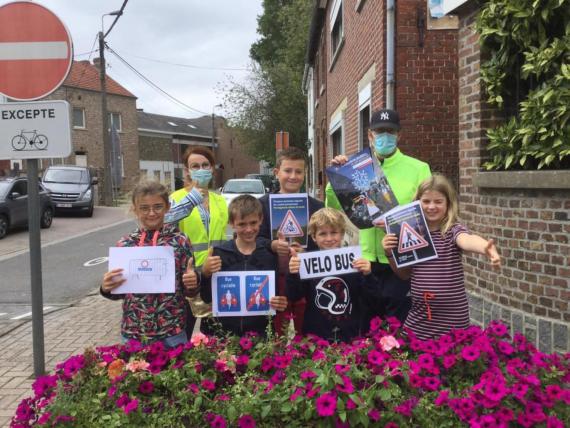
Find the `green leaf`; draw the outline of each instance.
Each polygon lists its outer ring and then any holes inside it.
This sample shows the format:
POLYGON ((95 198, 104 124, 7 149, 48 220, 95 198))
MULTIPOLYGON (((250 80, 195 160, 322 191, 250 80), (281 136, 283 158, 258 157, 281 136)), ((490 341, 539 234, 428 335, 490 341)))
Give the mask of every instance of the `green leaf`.
POLYGON ((263 419, 264 418, 268 416, 271 411, 271 407, 270 405, 266 405, 262 407, 261 415, 263 419))

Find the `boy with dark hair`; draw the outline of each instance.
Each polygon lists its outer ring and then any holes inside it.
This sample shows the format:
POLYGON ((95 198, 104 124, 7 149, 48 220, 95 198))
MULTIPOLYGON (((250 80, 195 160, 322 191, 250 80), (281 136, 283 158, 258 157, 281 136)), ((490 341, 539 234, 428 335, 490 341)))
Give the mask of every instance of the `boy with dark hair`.
MULTIPOLYGON (((292 248, 293 255, 289 263, 290 274, 287 276, 286 289, 287 298, 298 299, 302 296, 306 297, 307 304, 302 333, 307 334, 314 334, 327 340, 349 342, 367 332, 366 318, 363 316, 362 303, 371 297, 376 297, 380 295, 380 286, 375 277, 371 272, 371 262, 363 258, 353 260, 353 266, 359 272, 303 280, 299 278, 300 260, 292 248)), ((343 216, 338 210, 330 208, 323 208, 311 216, 309 224, 309 233, 313 238, 320 250, 340 249, 345 231, 345 221, 343 216)))
MULTIPOLYGON (((280 190, 276 193, 285 194, 299 193, 304 183, 306 168, 306 154, 298 148, 292 147, 280 152, 277 156, 274 173, 280 185, 280 190)), ((303 250, 298 243, 290 243, 285 239, 276 239, 271 241, 271 249, 279 256, 279 274, 277 278, 277 289, 279 294, 285 294, 285 282, 290 254, 290 247, 298 251, 303 250)), ((275 315, 275 329, 279 335, 288 324, 289 318, 293 317, 295 330, 299 334, 302 330, 303 319, 306 303, 303 297, 297 301, 291 301, 285 311, 275 315)), ((263 219, 260 230, 259 236, 272 240, 270 218, 269 195, 265 195, 259 199, 263 208, 263 219)), ((308 201, 309 217, 325 206, 321 201, 309 196, 308 201)), ((310 251, 318 249, 313 239, 309 235, 307 250, 310 251)))
MULTIPOLYGON (((262 208, 260 202, 254 197, 250 195, 240 195, 231 202, 228 208, 229 214, 229 223, 235 232, 237 238, 215 246, 210 250, 202 268, 201 288, 200 293, 203 300, 207 303, 212 302, 211 274, 221 271, 258 271, 277 270, 277 258, 271 250, 271 241, 258 236, 262 218, 262 208)), ((202 333, 213 335, 217 332, 216 324, 219 324, 224 332, 239 336, 251 331, 264 336, 268 322, 268 316, 231 317, 203 318, 202 333)), ((287 306, 287 298, 283 295, 277 295, 269 299, 270 306, 277 311, 283 311, 287 306)))

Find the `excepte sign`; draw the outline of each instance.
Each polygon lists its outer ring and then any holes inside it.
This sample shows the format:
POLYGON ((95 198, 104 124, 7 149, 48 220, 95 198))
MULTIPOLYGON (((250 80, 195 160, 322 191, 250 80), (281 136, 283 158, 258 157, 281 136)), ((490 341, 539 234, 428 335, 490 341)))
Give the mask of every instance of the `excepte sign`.
POLYGON ((299 274, 301 279, 306 279, 326 276, 329 275, 338 275, 357 272, 352 266, 352 261, 361 257, 361 249, 358 245, 352 247, 344 247, 336 249, 303 253, 298 254, 301 263, 299 274))
POLYGON ((42 101, 40 102, 10 103, 0 104, 0 159, 34 159, 58 157, 68 157, 72 150, 70 120, 70 107, 66 101, 42 101))

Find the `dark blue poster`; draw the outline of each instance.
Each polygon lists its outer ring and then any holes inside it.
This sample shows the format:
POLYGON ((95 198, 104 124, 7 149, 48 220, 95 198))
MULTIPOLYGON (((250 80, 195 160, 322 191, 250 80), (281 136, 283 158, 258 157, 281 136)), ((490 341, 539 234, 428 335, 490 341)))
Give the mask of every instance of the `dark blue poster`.
POLYGON ((269 310, 269 275, 249 275, 245 277, 246 291, 246 301, 247 303, 246 310, 254 312, 257 311, 265 311, 269 310))
POLYGON ((217 298, 219 312, 240 312, 240 280, 239 276, 222 276, 217 278, 217 298))

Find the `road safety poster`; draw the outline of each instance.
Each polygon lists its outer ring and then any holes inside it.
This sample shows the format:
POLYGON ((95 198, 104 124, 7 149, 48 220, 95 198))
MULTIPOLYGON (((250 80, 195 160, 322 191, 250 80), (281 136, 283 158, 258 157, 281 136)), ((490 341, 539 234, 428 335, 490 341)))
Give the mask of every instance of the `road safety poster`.
POLYGON ((394 257, 395 262, 398 267, 408 266, 432 259, 437 258, 437 253, 434 247, 419 200, 392 210, 385 216, 386 229, 387 233, 394 233, 398 238, 398 248, 392 252, 394 257))
POLYGON ((308 211, 308 197, 306 193, 299 193, 295 194, 271 194, 269 200, 271 227, 272 239, 278 239, 280 231, 286 239, 291 242, 298 242, 301 246, 306 247, 308 238, 308 222, 309 218, 308 211))
POLYGON ((173 247, 161 246, 150 246, 148 247, 113 247, 109 248, 109 271, 118 268, 123 268, 122 277, 127 281, 123 284, 110 292, 113 294, 140 294, 175 293, 175 268, 174 251, 173 247))
POLYGON ((370 148, 366 148, 350 157, 344 165, 327 167, 325 171, 343 210, 349 219, 357 228, 362 229, 373 227, 373 221, 378 219, 391 209, 397 206, 398 202, 375 156, 371 154, 370 148))
POLYGON ((275 296, 275 271, 226 271, 212 274, 212 309, 213 315, 217 317, 228 316, 241 316, 274 315, 275 311, 270 308, 269 301, 271 297, 275 296))

